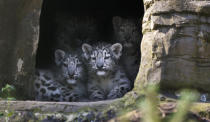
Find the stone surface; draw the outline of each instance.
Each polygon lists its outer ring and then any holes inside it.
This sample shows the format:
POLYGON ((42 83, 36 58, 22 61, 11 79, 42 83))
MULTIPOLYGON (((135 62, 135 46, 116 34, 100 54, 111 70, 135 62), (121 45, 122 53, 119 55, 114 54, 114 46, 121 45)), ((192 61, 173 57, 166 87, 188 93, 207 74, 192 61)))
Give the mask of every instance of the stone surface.
POLYGON ((11 121, 31 121, 56 122, 61 122, 82 121, 80 122, 89 121, 106 121, 114 117, 115 117, 115 111, 111 110, 109 106, 113 103, 118 101, 120 100, 113 100, 109 101, 91 102, 88 103, 82 102, 75 103, 73 101, 72 103, 62 102, 47 102, 27 101, 0 101, 0 121, 6 121, 4 120, 8 119, 11 121), (107 111, 105 110, 108 109, 107 111))
POLYGON ((0 24, 0 62, 0 88, 3 84, 7 83, 15 85, 21 96, 31 96, 32 86, 33 83, 31 82, 33 77, 35 64, 35 57, 39 34, 39 17, 41 10, 41 6, 42 0, 34 0, 30 1, 26 0, 15 0, 17 1, 9 0, 0 0, 0 13, 1 17, 0 24))
POLYGON ((47 113, 54 113, 58 112, 69 113, 79 112, 81 109, 89 107, 93 109, 93 108, 96 109, 100 110, 101 109, 108 106, 108 105, 117 101, 118 100, 108 100, 108 101, 90 102, 47 102, 29 101, 0 101, 0 111, 4 110, 17 111, 35 111, 47 113))
POLYGON ((170 89, 175 89, 184 88, 188 87, 210 92, 209 86, 210 84, 210 43, 209 39, 210 29, 210 15, 209 11, 210 7, 210 1, 203 1, 181 0, 144 0, 146 12, 143 19, 143 37, 141 47, 141 52, 142 54, 140 70, 135 84, 137 89, 140 85, 145 85, 149 83, 160 83, 163 88, 170 89))
MULTIPOLYGON (((66 122, 79 121, 83 122, 90 121, 106 121, 115 122, 128 121, 139 122, 142 118, 143 113, 136 104, 145 98, 140 98, 133 103, 125 104, 123 99, 114 100, 110 101, 104 101, 96 102, 82 103, 52 102, 48 102, 26 101, 0 101, 0 121, 4 121, 8 119, 13 122, 14 121, 30 121, 34 122, 35 121, 52 122, 56 121, 57 122, 66 122)), ((195 120, 197 122, 205 122, 209 119, 210 111, 209 113, 210 107, 210 103, 199 103, 199 102, 192 105, 187 118, 195 120)), ((166 118, 172 114, 177 111, 177 100, 166 97, 165 100, 157 101, 161 102, 158 105, 158 109, 162 118, 166 118)), ((126 96, 132 99, 130 96, 126 96)))

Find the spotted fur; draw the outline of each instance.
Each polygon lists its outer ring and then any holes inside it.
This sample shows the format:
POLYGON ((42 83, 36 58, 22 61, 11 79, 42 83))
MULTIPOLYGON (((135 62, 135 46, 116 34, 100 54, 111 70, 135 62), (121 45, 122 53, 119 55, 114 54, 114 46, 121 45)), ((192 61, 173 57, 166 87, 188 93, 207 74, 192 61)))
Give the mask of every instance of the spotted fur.
POLYGON ((47 101, 78 101, 82 99, 86 92, 85 90, 84 75, 84 70, 82 64, 77 56, 71 55, 61 50, 56 50, 55 53, 55 59, 56 67, 51 69, 52 70, 37 70, 36 72, 35 79, 35 83, 34 85, 36 93, 36 100, 47 101))
POLYGON ((97 100, 112 99, 121 97, 127 92, 130 90, 130 82, 126 76, 126 75, 122 69, 119 65, 118 62, 120 58, 122 50, 122 45, 118 43, 112 45, 110 44, 103 44, 101 43, 95 46, 92 46, 88 44, 84 44, 83 43, 82 48, 86 62, 88 71, 88 77, 89 75, 88 82, 88 88, 89 98, 92 100, 97 100))

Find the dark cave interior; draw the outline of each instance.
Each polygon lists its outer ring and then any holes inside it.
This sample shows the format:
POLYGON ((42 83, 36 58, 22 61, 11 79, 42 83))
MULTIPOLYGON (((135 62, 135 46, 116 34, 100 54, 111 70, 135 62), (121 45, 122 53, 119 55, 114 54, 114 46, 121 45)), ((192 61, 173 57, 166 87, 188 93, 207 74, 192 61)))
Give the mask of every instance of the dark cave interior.
MULTIPOLYGON (((96 19, 97 28, 98 36, 96 37, 89 37, 95 40, 111 40, 112 38, 112 33, 113 29, 112 24, 112 17, 114 16, 118 16, 126 18, 133 17, 131 18, 136 18, 136 20, 140 23, 143 16, 144 12, 143 2, 139 0, 105 0, 101 1, 95 0, 62 0, 62 2, 59 0, 44 0, 43 3, 40 19, 40 35, 38 48, 37 53, 36 67, 39 67, 44 68, 52 64, 53 62, 53 57, 54 57, 53 53, 56 47, 56 43, 55 36, 56 31, 55 31, 57 27, 55 22, 56 14, 57 13, 61 13, 65 16, 71 15, 72 16, 79 16, 82 20, 83 16, 95 17, 96 19)), ((82 39, 86 39, 89 33, 85 35, 84 33, 82 39)), ((77 30, 77 34, 81 33, 79 31, 83 30, 85 28, 82 28, 77 30)), ((141 25, 139 25, 140 32, 141 34, 141 25)))

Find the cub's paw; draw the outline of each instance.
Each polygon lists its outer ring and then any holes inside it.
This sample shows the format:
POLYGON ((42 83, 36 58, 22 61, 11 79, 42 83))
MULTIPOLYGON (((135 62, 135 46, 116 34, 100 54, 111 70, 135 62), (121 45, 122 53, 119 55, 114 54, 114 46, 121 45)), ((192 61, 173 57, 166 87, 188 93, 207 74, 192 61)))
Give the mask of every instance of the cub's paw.
POLYGON ((65 101, 72 102, 76 102, 80 100, 80 95, 75 93, 72 93, 66 97, 64 98, 66 98, 65 101))
POLYGON ((114 89, 110 91, 111 92, 107 95, 107 99, 113 99, 118 98, 122 95, 119 94, 119 89, 118 88, 114 88, 114 89))
POLYGON ((89 97, 90 100, 97 101, 104 100, 105 98, 105 96, 103 92, 101 91, 96 91, 92 93, 91 93, 89 97))
POLYGON ((128 90, 126 88, 122 87, 115 87, 115 88, 111 90, 109 94, 107 95, 107 99, 113 99, 123 97, 123 96, 128 90))

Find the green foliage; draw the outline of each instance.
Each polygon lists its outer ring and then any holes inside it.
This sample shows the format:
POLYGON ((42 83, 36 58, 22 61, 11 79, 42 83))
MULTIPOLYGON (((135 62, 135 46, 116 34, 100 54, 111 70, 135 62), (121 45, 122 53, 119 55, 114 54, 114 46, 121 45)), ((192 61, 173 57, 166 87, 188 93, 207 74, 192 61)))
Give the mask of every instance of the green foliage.
MULTIPOLYGON (((159 103, 157 89, 158 89, 157 86, 150 86, 145 90, 146 96, 146 97, 144 101, 140 103, 140 111, 144 112, 143 113, 143 122, 161 122, 160 111, 159 113, 158 107, 159 103)), ((181 93, 181 98, 177 103, 177 112, 168 119, 163 121, 168 122, 189 122, 185 120, 187 119, 186 118, 187 114, 188 113, 192 103, 193 102, 198 98, 198 93, 194 91, 190 90, 183 90, 181 93)))
POLYGON ((160 119, 158 110, 157 108, 159 99, 158 101, 158 97, 157 90, 158 88, 155 86, 151 86, 147 88, 146 91, 146 99, 142 102, 140 103, 140 107, 144 114, 143 121, 144 122, 160 122, 160 119))
MULTIPOLYGON (((14 115, 14 111, 5 110, 5 115, 4 113, 5 119, 6 120, 4 121, 9 122, 9 118, 13 116, 14 115)), ((9 110, 9 106, 10 106, 8 103, 8 108, 9 110)))
POLYGON ((14 94, 15 92, 15 87, 11 85, 7 84, 6 83, 5 87, 2 88, 0 93, 0 97, 3 99, 10 100, 15 100, 14 94))
POLYGON ((178 102, 177 112, 174 115, 170 122, 185 122, 186 116, 191 106, 192 102, 194 102, 197 98, 198 100, 198 93, 197 93, 193 91, 187 90, 183 90, 181 93, 181 98, 178 102))
POLYGON ((4 116, 4 113, 2 112, 0 112, 0 118, 4 116))
POLYGON ((5 113, 0 113, 0 117, 5 117, 5 121, 8 122, 9 122, 9 118, 13 116, 14 112, 15 111, 11 111, 10 108, 10 101, 12 100, 16 100, 14 96, 15 92, 15 90, 16 90, 14 86, 7 84, 6 83, 5 87, 1 88, 0 94, 0 98, 6 100, 7 100, 7 109, 3 112, 5 113))

